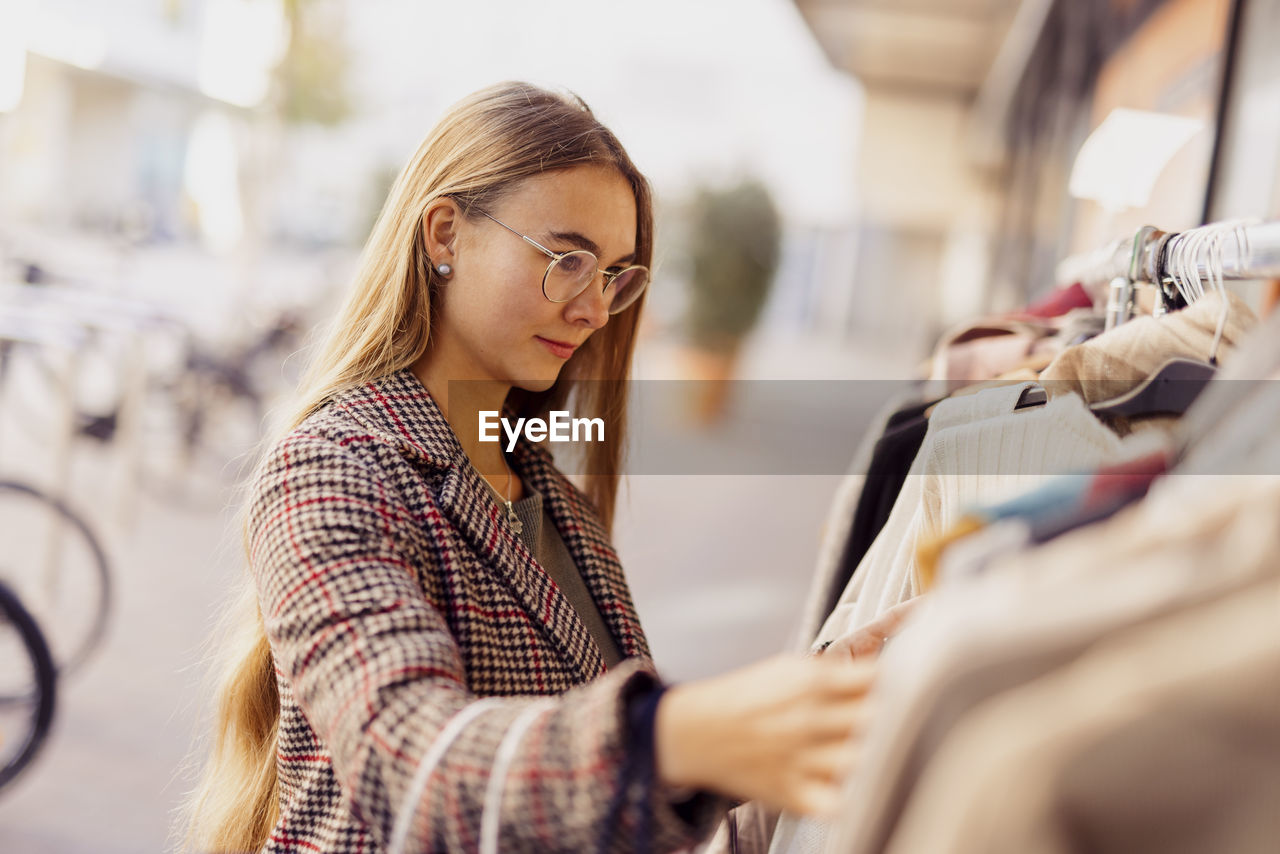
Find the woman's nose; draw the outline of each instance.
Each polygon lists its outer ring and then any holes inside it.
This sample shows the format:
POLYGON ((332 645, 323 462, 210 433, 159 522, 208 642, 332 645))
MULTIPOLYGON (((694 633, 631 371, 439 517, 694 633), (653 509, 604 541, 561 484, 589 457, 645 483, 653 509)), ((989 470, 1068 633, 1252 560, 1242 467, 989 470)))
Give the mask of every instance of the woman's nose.
POLYGON ((613 293, 607 290, 603 272, 597 272, 583 292, 569 303, 570 320, 585 319, 592 328, 602 328, 608 321, 609 316, 608 309, 613 293))

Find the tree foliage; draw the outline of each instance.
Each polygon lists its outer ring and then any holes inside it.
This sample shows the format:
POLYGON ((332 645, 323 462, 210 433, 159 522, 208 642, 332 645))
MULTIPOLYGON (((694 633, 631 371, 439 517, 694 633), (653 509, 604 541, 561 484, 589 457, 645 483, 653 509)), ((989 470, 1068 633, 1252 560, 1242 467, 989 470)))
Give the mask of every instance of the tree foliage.
POLYGON ((779 215, 767 188, 757 179, 747 179, 726 188, 702 188, 691 205, 689 244, 691 271, 688 330, 693 343, 702 348, 715 351, 734 350, 737 344, 755 325, 766 300, 780 256, 781 232, 779 215))
POLYGON ((343 35, 343 10, 340 4, 327 0, 282 0, 290 34, 286 53, 275 70, 276 95, 278 108, 285 121, 297 124, 308 123, 335 125, 347 118, 352 107, 347 86, 347 75, 350 65, 349 53, 343 35))

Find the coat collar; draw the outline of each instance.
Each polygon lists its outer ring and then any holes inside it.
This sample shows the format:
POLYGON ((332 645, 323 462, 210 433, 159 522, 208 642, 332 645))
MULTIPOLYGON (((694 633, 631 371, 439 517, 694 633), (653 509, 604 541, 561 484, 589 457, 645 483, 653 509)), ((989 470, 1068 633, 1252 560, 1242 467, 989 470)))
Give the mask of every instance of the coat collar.
MULTIPOLYGON (((439 506, 501 581, 509 586, 548 639, 586 679, 595 678, 606 670, 601 654, 575 609, 511 528, 505 512, 500 511, 482 477, 470 462, 452 428, 425 387, 409 367, 338 395, 333 405, 429 469, 431 486, 439 506)), ((616 553, 590 502, 559 472, 546 449, 519 437, 511 461, 520 479, 544 496, 545 505, 605 621, 625 656, 649 659, 649 651, 616 553)))

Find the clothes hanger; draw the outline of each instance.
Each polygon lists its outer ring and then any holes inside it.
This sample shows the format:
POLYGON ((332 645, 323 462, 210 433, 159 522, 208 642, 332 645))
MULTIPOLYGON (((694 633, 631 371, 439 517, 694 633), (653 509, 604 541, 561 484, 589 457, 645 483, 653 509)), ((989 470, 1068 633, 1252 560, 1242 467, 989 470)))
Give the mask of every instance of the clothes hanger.
POLYGON ((1153 310, 1153 317, 1161 317, 1168 313, 1186 308, 1189 304, 1179 284, 1170 276, 1164 273, 1164 260, 1166 249, 1176 233, 1160 232, 1152 250, 1156 296, 1156 304, 1153 310))
MULTIPOLYGON (((1153 226, 1143 226, 1135 235, 1132 242, 1130 270, 1128 276, 1121 275, 1113 278, 1110 283, 1108 303, 1105 309, 1106 321, 1105 330, 1110 330, 1125 322, 1132 316, 1136 292, 1135 285, 1138 276, 1137 272, 1142 251, 1156 230, 1153 226)), ((1047 391, 1041 386, 1032 386, 1024 390, 1015 406, 1015 411, 1045 405, 1047 401, 1047 391)), ((1116 252, 1121 248, 1117 245, 1116 252)))
MULTIPOLYGON (((1267 407, 1268 401, 1280 398, 1276 391, 1280 386, 1280 310, 1271 312, 1241 344, 1231 361, 1178 426, 1175 460, 1180 461, 1190 455, 1200 455, 1201 461, 1210 460, 1202 471, 1226 471, 1229 467, 1228 458, 1236 455, 1242 448, 1241 435, 1252 429, 1269 442, 1280 420, 1267 407), (1230 443, 1222 447, 1217 447, 1222 438, 1234 429, 1230 443)), ((1239 266, 1246 271, 1254 261, 1249 226, 1261 223, 1257 220, 1242 222, 1236 238, 1240 253, 1239 266)))
MULTIPOLYGON (((1110 282, 1108 303, 1105 310, 1106 318, 1105 330, 1110 330, 1125 322, 1132 316, 1136 292, 1135 285, 1139 276, 1140 261, 1143 251, 1157 230, 1151 226, 1145 226, 1137 231, 1132 241, 1129 275, 1115 276, 1110 282)), ((1033 386, 1024 390, 1015 406, 1015 411, 1045 405, 1047 401, 1047 391, 1041 386, 1033 386)))
MULTIPOLYGON (((1230 233, 1240 242, 1242 233, 1238 224, 1192 229, 1171 245, 1170 275, 1179 294, 1190 303, 1204 296, 1204 287, 1199 261, 1203 259, 1206 276, 1212 289, 1220 295, 1222 306, 1208 361, 1203 362, 1181 357, 1167 359, 1141 384, 1122 396, 1090 405, 1091 411, 1098 415, 1133 417, 1156 415, 1182 416, 1216 374, 1218 349, 1229 311, 1222 265, 1222 248, 1225 237, 1230 233)), ((1159 269, 1161 256, 1157 256, 1157 279, 1163 279, 1159 269)), ((1135 241, 1135 259, 1139 256, 1135 241)))
POLYGON ((1215 367, 1206 363, 1184 358, 1173 358, 1164 362, 1140 385, 1122 396, 1093 404, 1089 408, 1095 415, 1120 416, 1128 418, 1155 415, 1183 415, 1217 372, 1215 367))
MULTIPOLYGON (((1105 330, 1109 330, 1127 321, 1133 312, 1138 262, 1142 250, 1150 238, 1157 230, 1151 226, 1144 226, 1135 235, 1132 242, 1130 270, 1128 277, 1122 275, 1114 278, 1110 281, 1108 302, 1105 310, 1106 318, 1105 330)), ((1042 386, 1032 386, 1024 390, 1015 406, 1015 411, 1045 405, 1047 401, 1047 393, 1042 386)), ((1117 245, 1116 252, 1121 248, 1117 245)))
POLYGON ((1021 394, 1018 401, 1015 406, 1015 410, 1038 407, 1047 404, 1047 391, 1041 386, 1037 385, 1026 388, 1021 394))
POLYGON ((1157 230, 1152 226, 1144 226, 1136 232, 1131 244, 1130 263, 1127 275, 1119 275, 1111 280, 1109 292, 1109 298, 1106 310, 1106 330, 1110 330, 1128 321, 1133 316, 1136 296, 1136 287, 1141 278, 1141 260, 1143 252, 1157 230))

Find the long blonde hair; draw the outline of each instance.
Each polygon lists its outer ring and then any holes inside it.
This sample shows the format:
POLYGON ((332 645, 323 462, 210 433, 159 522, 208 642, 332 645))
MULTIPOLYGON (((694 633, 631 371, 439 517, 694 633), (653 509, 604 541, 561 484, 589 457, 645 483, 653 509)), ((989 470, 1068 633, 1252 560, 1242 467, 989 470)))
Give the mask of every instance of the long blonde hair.
MULTIPOLYGON (((523 83, 505 83, 480 91, 454 106, 426 137, 396 181, 364 249, 352 289, 307 370, 294 408, 267 444, 272 444, 341 392, 414 364, 427 350, 431 311, 440 282, 423 246, 422 212, 435 200, 446 195, 457 201, 466 216, 487 208, 528 177, 587 163, 615 167, 630 183, 636 200, 636 263, 652 266, 653 216, 649 185, 613 135, 577 96, 551 92, 523 83)), ((274 664, 251 579, 229 614, 216 654, 218 683, 212 744, 198 786, 182 809, 184 848, 220 852, 260 851, 279 816, 276 752, 280 707, 274 664)), ((574 410, 590 417, 603 417, 610 426, 608 441, 589 444, 584 462, 585 488, 607 530, 611 529, 626 431, 626 386, 642 304, 615 317, 571 356, 553 387, 537 394, 514 388, 508 399, 519 415, 543 415, 573 398, 574 410)))

